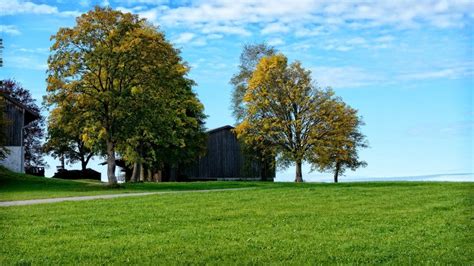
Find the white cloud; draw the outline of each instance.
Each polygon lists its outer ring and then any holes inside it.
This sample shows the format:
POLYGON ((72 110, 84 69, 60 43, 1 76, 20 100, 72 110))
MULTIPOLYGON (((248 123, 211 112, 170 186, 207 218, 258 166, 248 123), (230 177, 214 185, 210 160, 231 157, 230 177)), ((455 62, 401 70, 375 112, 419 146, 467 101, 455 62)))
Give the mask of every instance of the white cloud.
POLYGON ((439 67, 435 69, 425 70, 417 72, 407 73, 402 73, 397 77, 401 80, 415 80, 438 79, 456 79, 464 77, 472 77, 474 74, 474 62, 466 62, 464 63, 455 64, 451 65, 447 65, 443 67, 439 67))
POLYGON ((311 37, 321 35, 325 33, 324 27, 320 26, 317 26, 310 25, 306 26, 296 27, 294 33, 296 37, 311 37))
POLYGON ((217 33, 229 34, 245 36, 250 36, 251 32, 247 30, 242 27, 237 26, 221 25, 206 25, 201 29, 202 33, 209 34, 219 34, 217 33))
POLYGON ((3 12, 0 12, 0 16, 8 15, 25 14, 55 14, 63 16, 76 16, 81 13, 74 11, 59 11, 57 7, 49 5, 43 4, 36 4, 32 2, 28 1, 16 0, 9 0, 7 1, 0 1, 0 9, 3 12))
POLYGON ((15 26, 13 25, 0 25, 0 32, 1 32, 12 35, 17 35, 21 34, 20 30, 15 26))
POLYGON ((319 86, 326 87, 330 86, 331 87, 339 89, 340 88, 354 88, 376 84, 384 81, 384 79, 379 75, 360 68, 349 66, 334 67, 324 66, 318 66, 309 68, 312 72, 312 76, 318 84, 319 86))
POLYGON ((194 33, 186 32, 185 33, 181 33, 173 42, 177 44, 181 44, 190 42, 196 35, 194 33))
POLYGON ((4 67, 8 67, 22 69, 38 70, 42 70, 43 71, 47 69, 47 64, 38 58, 33 56, 5 56, 4 61, 4 67))
POLYGON ((203 46, 207 44, 207 42, 205 38, 203 37, 199 37, 195 34, 190 32, 186 32, 179 34, 177 38, 172 41, 176 44, 190 45, 195 46, 203 46))
POLYGON ((10 15, 26 13, 39 14, 53 14, 58 13, 57 7, 51 6, 44 4, 36 4, 32 2, 15 0, 9 1, 0 1, 0 10, 2 10, 1 14, 6 15, 10 15))
POLYGON ((49 49, 47 48, 14 48, 15 52, 20 52, 34 54, 47 54, 49 53, 49 49))
POLYGON ((276 46, 281 45, 285 43, 281 38, 275 38, 268 40, 268 44, 272 46, 276 46))
POLYGON ((392 35, 384 35, 382 36, 367 39, 359 36, 347 39, 330 39, 326 41, 322 48, 326 50, 333 50, 342 52, 346 52, 355 49, 383 49, 391 47, 392 43, 395 39, 392 35))
POLYGON ((205 37, 210 40, 221 39, 224 37, 222 34, 210 34, 205 37))
POLYGON ((208 24, 245 27, 252 23, 262 25, 261 33, 266 34, 284 32, 299 32, 302 36, 307 26, 307 34, 316 25, 325 28, 339 27, 366 28, 385 26, 400 28, 409 28, 424 24, 439 28, 467 26, 470 17, 474 17, 474 1, 464 0, 455 0, 451 1, 441 0, 411 1, 372 1, 360 0, 336 2, 329 0, 268 0, 264 1, 258 0, 245 0, 241 1, 229 0, 203 0, 192 2, 187 5, 174 8, 163 8, 163 1, 142 0, 149 3, 153 1, 156 6, 147 10, 149 18, 152 18, 154 22, 170 26, 188 26, 197 27, 208 24))
POLYGON ((279 23, 273 23, 266 25, 261 31, 261 33, 265 35, 265 34, 282 33, 286 33, 290 31, 290 28, 286 25, 279 23))

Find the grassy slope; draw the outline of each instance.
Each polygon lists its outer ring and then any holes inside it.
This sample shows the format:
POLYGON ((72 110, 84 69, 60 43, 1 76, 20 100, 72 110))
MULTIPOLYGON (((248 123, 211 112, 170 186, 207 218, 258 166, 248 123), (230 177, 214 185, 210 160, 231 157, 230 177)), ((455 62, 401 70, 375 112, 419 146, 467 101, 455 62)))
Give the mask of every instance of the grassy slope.
POLYGON ((42 264, 103 264, 107 263, 162 264, 190 263, 235 264, 273 263, 284 264, 345 263, 441 263, 474 264, 473 238, 473 183, 355 183, 334 185, 307 184, 303 185, 286 184, 267 189, 189 194, 174 194, 81 202, 67 202, 55 204, 0 208, 0 265, 23 263, 42 264))
POLYGON ((0 167, 0 201, 20 200, 31 199, 49 198, 92 195, 103 194, 111 194, 135 192, 156 191, 183 190, 196 190, 205 189, 228 188, 265 186, 265 184, 254 182, 201 182, 179 183, 147 183, 125 184, 118 188, 111 188, 99 182, 91 180, 65 180, 45 178, 10 172, 4 168, 0 167))

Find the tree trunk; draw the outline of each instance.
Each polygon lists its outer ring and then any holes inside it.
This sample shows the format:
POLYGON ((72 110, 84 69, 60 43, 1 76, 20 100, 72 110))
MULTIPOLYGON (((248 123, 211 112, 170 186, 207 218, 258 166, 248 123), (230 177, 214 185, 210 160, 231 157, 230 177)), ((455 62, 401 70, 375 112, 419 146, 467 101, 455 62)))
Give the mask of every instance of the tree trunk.
POLYGON ((138 167, 138 163, 136 161, 133 166, 132 176, 131 177, 130 181, 133 182, 137 182, 138 172, 139 171, 138 167))
POLYGON ((143 163, 138 164, 140 165, 140 180, 138 181, 143 182, 145 181, 145 173, 143 163))
POLYGON ((340 163, 338 162, 337 161, 335 170, 334 175, 334 182, 337 183, 338 183, 338 178, 340 170, 340 163))
POLYGON ((86 170, 87 164, 84 157, 82 155, 81 160, 81 166, 82 172, 85 172, 86 170))
POLYGON ((148 168, 147 171, 147 182, 152 182, 152 172, 151 168, 148 168))
POLYGON ((62 153, 61 155, 60 160, 62 170, 65 170, 65 157, 62 153))
POLYGON ((107 165, 108 165, 107 169, 108 183, 109 185, 113 185, 117 184, 117 179, 115 175, 116 162, 115 161, 115 150, 114 143, 109 140, 107 140, 107 165))
POLYGON ((153 173, 152 180, 154 182, 158 182, 159 178, 158 173, 158 171, 157 171, 153 173))
POLYGON ((301 161, 297 161, 296 164, 296 173, 295 182, 303 182, 302 175, 302 163, 301 161))
POLYGON ((162 182, 162 172, 163 171, 159 170, 155 173, 155 182, 162 182))

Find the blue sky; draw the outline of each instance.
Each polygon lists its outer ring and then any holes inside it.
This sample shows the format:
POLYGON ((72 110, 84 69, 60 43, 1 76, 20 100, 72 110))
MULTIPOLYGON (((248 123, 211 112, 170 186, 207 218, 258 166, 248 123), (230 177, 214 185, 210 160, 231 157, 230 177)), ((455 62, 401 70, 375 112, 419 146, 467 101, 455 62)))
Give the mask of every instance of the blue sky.
MULTIPOLYGON (((88 1, 36 1, 0 0, 0 35, 4 40, 4 67, 0 69, 0 78, 13 78, 20 82, 40 101, 45 92, 45 73, 51 36, 61 27, 74 26, 75 17, 97 5, 109 5, 114 8, 139 14, 164 31, 168 39, 181 49, 183 58, 191 65, 190 77, 198 83, 195 90, 205 106, 208 117, 206 125, 208 129, 234 123, 229 107, 231 90, 229 80, 236 71, 243 44, 266 41, 293 60, 300 60, 304 67, 312 70, 313 77, 322 87, 331 86, 345 101, 358 110, 367 124, 361 129, 368 137, 371 147, 360 152, 360 157, 368 162, 368 167, 347 173, 348 178, 365 176, 380 177, 438 174, 473 173, 473 137, 474 111, 473 107, 474 75, 473 37, 474 1, 384 1, 270 0, 266 1, 250 0, 238 1, 218 0, 202 1, 130 0, 88 1)), ((315 181, 321 180, 330 174, 310 173, 307 165, 304 179, 315 181)), ((294 168, 277 172, 278 180, 291 180, 294 175, 294 168)), ((50 175, 57 162, 48 158, 50 175)))

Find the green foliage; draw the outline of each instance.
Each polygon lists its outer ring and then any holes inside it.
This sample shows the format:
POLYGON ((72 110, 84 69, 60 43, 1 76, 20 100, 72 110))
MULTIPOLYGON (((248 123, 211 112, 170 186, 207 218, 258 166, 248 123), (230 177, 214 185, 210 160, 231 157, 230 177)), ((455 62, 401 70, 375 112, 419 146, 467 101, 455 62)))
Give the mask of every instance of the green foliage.
POLYGON ((73 105, 62 105, 58 105, 58 106, 50 112, 48 119, 48 132, 46 142, 43 147, 44 151, 51 154, 54 158, 67 159, 70 164, 77 162, 81 162, 82 170, 85 170, 89 161, 95 153, 88 147, 87 147, 81 137, 82 131, 86 126, 84 121, 81 117, 77 115, 78 109, 73 105))
MULTIPOLYGON (((472 265, 474 256, 472 228, 473 183, 450 183, 411 182, 379 183, 328 184, 301 184, 287 183, 271 188, 264 187, 250 190, 202 193, 178 193, 128 198, 0 208, 0 228, 1 234, 0 265, 29 264, 103 264, 175 264, 293 264, 297 265, 316 264, 453 264, 472 265)), ((157 186, 166 184, 135 184, 157 186)), ((271 187, 274 183, 262 183, 271 187)))
POLYGON ((250 44, 244 45, 243 50, 240 56, 239 72, 234 75, 233 76, 230 82, 233 87, 232 96, 232 111, 235 118, 237 122, 241 122, 245 115, 245 105, 243 99, 248 87, 248 83, 252 75, 255 70, 257 65, 261 58, 274 55, 277 51, 275 48, 264 43, 258 44, 250 44))
POLYGON ((130 164, 135 162, 157 165, 162 158, 171 158, 176 164, 184 157, 199 150, 203 128, 203 106, 197 99, 191 88, 194 82, 186 77, 188 68, 179 55, 178 51, 166 40, 164 34, 136 15, 105 8, 98 7, 80 16, 74 28, 61 28, 53 38, 54 42, 49 60, 47 104, 56 108, 74 110, 77 117, 83 122, 80 137, 89 149, 108 155, 108 177, 110 183, 115 183, 115 153, 119 152, 130 164), (173 151, 173 154, 157 153, 159 147, 165 151, 173 151))

